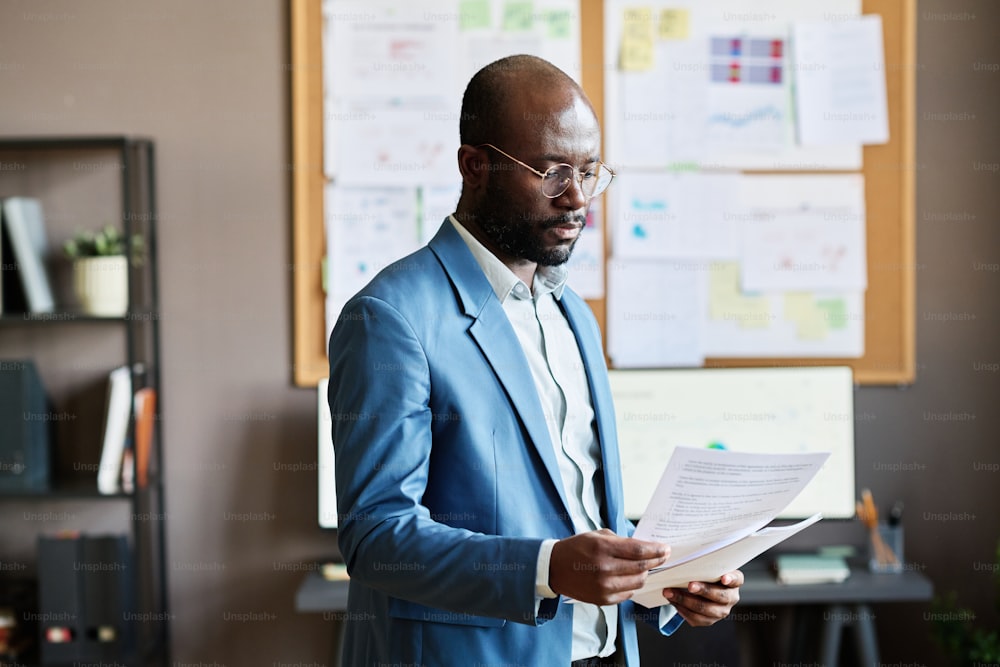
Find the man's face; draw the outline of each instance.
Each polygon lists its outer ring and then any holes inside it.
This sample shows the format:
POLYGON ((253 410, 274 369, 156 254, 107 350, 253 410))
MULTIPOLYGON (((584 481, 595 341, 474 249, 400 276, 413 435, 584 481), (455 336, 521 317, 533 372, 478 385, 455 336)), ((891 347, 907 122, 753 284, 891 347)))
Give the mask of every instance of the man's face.
MULTIPOLYGON (((524 260, 545 266, 561 265, 569 259, 584 223, 589 201, 584 198, 576 181, 564 194, 552 199, 542 194, 540 177, 495 151, 490 151, 491 174, 485 191, 474 211, 480 228, 494 245, 511 259, 524 260)), ((543 173, 548 167, 563 162, 584 170, 598 159, 600 143, 599 128, 589 106, 574 95, 572 101, 533 113, 523 112, 523 120, 516 119, 508 136, 499 148, 543 173)))

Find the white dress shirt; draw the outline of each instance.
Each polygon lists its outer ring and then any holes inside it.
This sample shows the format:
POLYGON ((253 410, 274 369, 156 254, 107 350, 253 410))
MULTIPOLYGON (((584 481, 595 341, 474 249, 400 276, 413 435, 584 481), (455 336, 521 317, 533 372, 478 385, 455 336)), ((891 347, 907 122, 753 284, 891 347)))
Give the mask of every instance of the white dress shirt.
MULTIPOLYGON (((537 266, 531 290, 516 275, 451 216, 450 220, 472 252, 496 294, 521 344, 539 396, 556 457, 570 514, 576 534, 604 527, 601 510, 603 499, 600 446, 596 437, 594 415, 586 372, 574 334, 557 302, 561 297, 567 277, 566 268, 537 266)), ((617 634, 617 605, 599 606, 576 602, 574 611, 572 660, 614 653, 617 634)), ((552 547, 557 539, 543 542, 537 563, 536 590, 539 597, 557 597, 548 585, 549 563, 552 547)))

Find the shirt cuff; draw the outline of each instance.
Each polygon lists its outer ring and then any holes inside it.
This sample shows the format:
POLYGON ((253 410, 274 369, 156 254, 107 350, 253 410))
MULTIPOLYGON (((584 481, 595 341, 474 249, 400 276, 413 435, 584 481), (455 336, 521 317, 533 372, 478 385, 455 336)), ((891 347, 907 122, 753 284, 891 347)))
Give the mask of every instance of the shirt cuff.
POLYGON ((535 580, 536 590, 536 596, 540 598, 555 598, 559 596, 549 586, 549 571, 551 554, 553 547, 558 540, 556 539, 545 539, 540 546, 536 566, 536 576, 535 580))
POLYGON ((662 635, 669 636, 683 623, 684 619, 677 612, 676 608, 672 605, 667 604, 659 607, 659 616, 658 623, 662 635))

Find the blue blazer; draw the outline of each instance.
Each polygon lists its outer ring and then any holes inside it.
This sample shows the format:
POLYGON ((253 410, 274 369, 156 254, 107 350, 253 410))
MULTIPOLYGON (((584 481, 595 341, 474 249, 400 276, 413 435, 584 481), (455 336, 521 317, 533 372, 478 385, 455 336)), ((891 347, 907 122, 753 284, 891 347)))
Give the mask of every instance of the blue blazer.
MULTIPOLYGON (((573 607, 557 598, 542 600, 536 613, 535 574, 538 551, 543 538, 566 538, 574 533, 555 456, 533 380, 518 339, 481 268, 448 219, 428 246, 386 268, 345 306, 331 335, 329 400, 333 419, 340 548, 351 576, 343 660, 345 665, 569 665, 573 607)), ((619 458, 612 401, 598 327, 585 301, 566 288, 560 303, 576 336, 588 376, 602 455, 606 526, 625 536, 633 529, 624 517, 619 458)), ((640 610, 653 620, 659 614, 620 604, 619 636, 629 665, 639 665, 634 621, 640 610)))

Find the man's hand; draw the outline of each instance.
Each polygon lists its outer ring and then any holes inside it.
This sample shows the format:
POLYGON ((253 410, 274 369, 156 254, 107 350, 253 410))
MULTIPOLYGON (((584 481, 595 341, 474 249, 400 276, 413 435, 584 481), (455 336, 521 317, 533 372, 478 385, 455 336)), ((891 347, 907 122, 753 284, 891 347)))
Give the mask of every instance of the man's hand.
POLYGON ((739 601, 739 587, 744 583, 744 575, 738 570, 723 575, 718 583, 692 582, 685 588, 667 588, 662 592, 667 601, 675 607, 680 615, 692 626, 709 626, 729 615, 733 606, 739 601))
POLYGON ((619 536, 606 528, 560 540, 553 546, 550 561, 549 587, 557 593, 580 601, 601 605, 615 604, 631 597, 633 591, 641 587, 645 581, 648 570, 662 565, 669 555, 669 547, 663 544, 632 539, 619 536))

